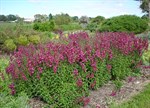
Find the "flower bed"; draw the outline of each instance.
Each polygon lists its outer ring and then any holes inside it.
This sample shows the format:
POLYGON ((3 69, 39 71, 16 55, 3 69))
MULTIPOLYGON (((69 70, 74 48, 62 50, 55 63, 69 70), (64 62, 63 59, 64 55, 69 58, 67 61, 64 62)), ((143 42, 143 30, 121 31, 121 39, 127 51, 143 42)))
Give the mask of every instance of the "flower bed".
POLYGON ((120 33, 96 33, 96 37, 91 37, 85 32, 79 32, 81 33, 70 34, 68 39, 61 38, 63 42, 59 43, 55 43, 51 42, 47 44, 35 46, 31 45, 27 47, 20 47, 10 58, 11 60, 9 65, 6 69, 7 73, 12 76, 12 84, 10 84, 11 94, 16 96, 18 92, 24 91, 31 97, 39 97, 46 102, 52 107, 59 108, 66 108, 77 107, 82 104, 83 106, 87 105, 90 100, 88 97, 90 89, 96 89, 98 88, 110 80, 119 80, 123 79, 127 76, 139 73, 139 67, 141 63, 141 56, 144 50, 146 50, 148 46, 148 42, 139 38, 135 37, 134 34, 120 33))

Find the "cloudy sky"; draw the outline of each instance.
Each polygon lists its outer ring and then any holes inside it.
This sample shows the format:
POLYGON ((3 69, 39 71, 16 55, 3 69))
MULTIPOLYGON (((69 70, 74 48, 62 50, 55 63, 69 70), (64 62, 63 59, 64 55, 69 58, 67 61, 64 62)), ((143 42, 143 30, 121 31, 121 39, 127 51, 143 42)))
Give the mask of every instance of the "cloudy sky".
POLYGON ((9 14, 13 14, 18 15, 21 17, 29 18, 33 18, 35 14, 47 14, 52 13, 52 15, 58 14, 62 12, 64 13, 68 13, 71 16, 79 16, 86 15, 90 17, 95 17, 99 15, 103 16, 107 18, 119 15, 126 14, 132 14, 140 16, 144 15, 142 13, 142 12, 139 7, 140 4, 141 3, 133 0, 0 0, 0 14, 8 15, 9 14))

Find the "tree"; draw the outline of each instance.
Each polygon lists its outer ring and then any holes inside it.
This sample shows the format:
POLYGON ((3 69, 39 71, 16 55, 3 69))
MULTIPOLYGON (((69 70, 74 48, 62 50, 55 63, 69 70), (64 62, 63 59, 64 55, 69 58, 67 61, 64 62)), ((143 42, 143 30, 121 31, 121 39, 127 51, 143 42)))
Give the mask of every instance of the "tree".
POLYGON ((34 14, 35 22, 43 22, 47 21, 48 18, 47 15, 36 14, 35 16, 34 14))
POLYGON ((0 15, 0 21, 7 21, 7 17, 4 15, 0 15))
POLYGON ((62 13, 60 14, 56 14, 54 18, 54 20, 57 25, 69 24, 71 21, 71 19, 69 15, 67 14, 62 13))
POLYGON ((98 24, 102 23, 105 19, 106 18, 102 16, 98 16, 94 18, 93 18, 91 22, 94 23, 98 24))
POLYGON ((87 23, 85 24, 89 23, 89 18, 86 16, 81 16, 79 20, 80 23, 87 23))
POLYGON ((11 15, 7 15, 7 20, 10 21, 14 21, 18 18, 14 15, 10 14, 11 15))
POLYGON ((72 19, 75 23, 76 22, 79 20, 78 17, 79 16, 73 16, 72 19))
POLYGON ((149 19, 150 17, 150 0, 134 0, 136 1, 140 1, 141 3, 140 7, 142 10, 142 12, 144 12, 148 13, 149 19))
POLYGON ((81 16, 79 20, 80 25, 81 23, 82 28, 84 28, 84 30, 87 26, 89 22, 89 17, 85 16, 81 16))
POLYGON ((49 21, 53 19, 53 17, 51 13, 49 15, 49 21))

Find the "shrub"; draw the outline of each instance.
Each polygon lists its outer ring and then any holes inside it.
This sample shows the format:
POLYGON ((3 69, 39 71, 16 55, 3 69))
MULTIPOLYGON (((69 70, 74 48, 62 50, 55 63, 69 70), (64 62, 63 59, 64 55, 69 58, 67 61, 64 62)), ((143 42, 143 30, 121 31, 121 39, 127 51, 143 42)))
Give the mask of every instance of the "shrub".
POLYGON ((10 90, 9 91, 8 84, 12 83, 11 82, 11 81, 10 77, 6 74, 5 69, 8 65, 9 63, 10 62, 6 59, 2 58, 0 60, 0 95, 2 93, 8 95, 10 90))
POLYGON ((31 35, 33 36, 29 36, 28 38, 31 43, 36 44, 40 43, 40 37, 37 35, 31 35))
POLYGON ((10 95, 0 94, 0 108, 30 108, 28 104, 28 100, 29 100, 28 96, 24 93, 19 93, 18 97, 14 97, 10 95))
POLYGON ((56 14, 54 18, 55 23, 58 25, 69 24, 71 21, 71 17, 67 14, 62 13, 60 14, 56 14))
POLYGON ((4 43, 4 45, 6 49, 6 50, 10 51, 14 51, 17 47, 12 39, 7 39, 4 43))
MULTIPOLYGON (((133 73, 137 73, 138 66, 140 65, 141 55, 148 45, 147 41, 136 37, 132 34, 122 33, 97 33, 96 37, 92 38, 85 32, 81 32, 79 33, 70 34, 67 40, 68 44, 58 43, 49 43, 45 45, 41 45, 35 46, 31 45, 28 47, 19 47, 18 52, 14 52, 14 54, 11 58, 11 61, 9 65, 6 69, 7 73, 11 75, 13 81, 10 87, 13 95, 22 91, 26 92, 30 97, 39 97, 48 103, 49 103, 50 107, 60 108, 61 107, 65 108, 79 107, 79 105, 87 105, 89 101, 88 94, 89 96, 89 89, 96 89, 111 79, 114 80, 120 80, 133 73)), ((117 87, 120 87, 121 83, 116 82, 117 87)))
POLYGON ((100 24, 105 20, 105 17, 101 16, 98 16, 94 18, 91 20, 91 23, 100 24))
POLYGON ((54 30, 55 25, 54 22, 55 21, 50 20, 52 21, 40 23, 35 22, 37 23, 34 23, 33 28, 35 30, 44 31, 42 32, 46 31, 50 31, 54 30))
POLYGON ((105 31, 110 31, 115 32, 119 31, 120 32, 133 32, 137 34, 140 33, 144 32, 147 28, 148 26, 148 24, 146 20, 142 19, 141 18, 134 15, 120 15, 122 16, 113 17, 109 19, 108 19, 104 22, 99 30, 100 31, 104 32, 105 31))
POLYGON ((82 28, 79 24, 75 23, 71 23, 66 25, 64 24, 65 25, 61 25, 56 29, 60 29, 64 31, 71 30, 81 30, 82 28))
POLYGON ((25 36, 22 35, 18 37, 20 38, 17 39, 17 43, 20 45, 21 45, 25 46, 29 44, 28 38, 25 36))
POLYGON ((33 26, 34 31, 35 30, 39 30, 40 24, 41 23, 35 22, 33 26))
POLYGON ((143 63, 146 65, 150 65, 150 50, 147 50, 147 52, 146 50, 142 56, 143 63))
POLYGON ((92 31, 90 32, 96 31, 97 27, 97 24, 95 23, 91 23, 87 25, 86 29, 92 31))

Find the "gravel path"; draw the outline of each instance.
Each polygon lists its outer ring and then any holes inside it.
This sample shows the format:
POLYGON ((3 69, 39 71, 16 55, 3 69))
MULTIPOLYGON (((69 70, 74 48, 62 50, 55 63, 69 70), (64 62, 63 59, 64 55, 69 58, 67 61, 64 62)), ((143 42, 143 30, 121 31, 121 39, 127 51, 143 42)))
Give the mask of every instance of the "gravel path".
POLYGON ((146 84, 150 83, 150 69, 142 69, 142 71, 141 71, 143 75, 140 77, 129 77, 125 80, 123 81, 123 85, 120 90, 116 91, 115 90, 115 85, 111 82, 110 82, 107 84, 106 84, 97 90, 93 91, 91 91, 90 96, 89 96, 91 100, 90 99, 90 103, 86 106, 83 108, 109 108, 109 106, 111 102, 115 102, 119 104, 130 99, 132 99, 130 98, 137 94, 144 89, 145 85, 148 85, 146 84))

